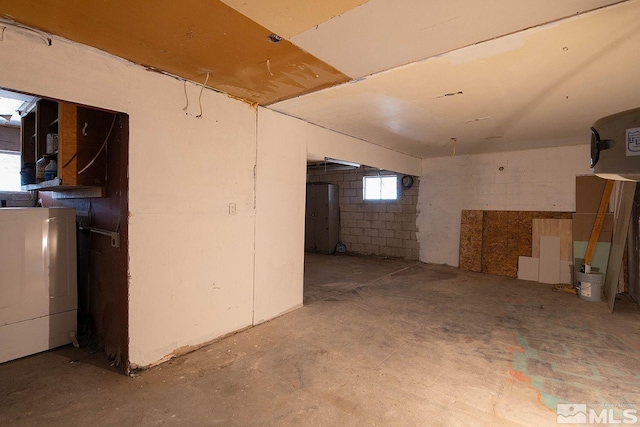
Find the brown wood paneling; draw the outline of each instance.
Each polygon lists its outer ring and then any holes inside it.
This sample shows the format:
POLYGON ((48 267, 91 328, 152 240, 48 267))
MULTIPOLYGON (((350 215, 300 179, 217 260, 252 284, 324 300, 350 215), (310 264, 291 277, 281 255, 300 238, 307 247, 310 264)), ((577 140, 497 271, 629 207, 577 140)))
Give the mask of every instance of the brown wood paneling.
POLYGON ((58 166, 58 176, 61 178, 64 185, 77 185, 77 179, 77 110, 76 105, 71 103, 60 101, 59 106, 59 143, 58 166))
POLYGON ((459 265, 461 269, 478 272, 482 272, 482 247, 483 211, 471 210, 463 210, 461 217, 460 250, 460 256, 459 265))
POLYGON ((78 169, 77 174, 77 185, 102 187, 105 183, 105 176, 107 176, 107 154, 104 148, 105 140, 111 130, 112 134, 117 122, 116 113, 81 106, 77 106, 77 165, 78 169))
POLYGON ((129 134, 128 127, 129 119, 126 114, 118 113, 114 130, 107 142, 107 149, 103 154, 107 156, 107 177, 106 196, 101 198, 53 199, 50 192, 41 193, 45 207, 62 206, 75 208, 77 212, 89 212, 90 226, 109 231, 119 230, 120 238, 120 248, 111 247, 110 237, 79 230, 78 243, 78 284, 79 334, 83 339, 92 338, 111 360, 124 372, 128 371, 128 181, 127 177, 129 134))

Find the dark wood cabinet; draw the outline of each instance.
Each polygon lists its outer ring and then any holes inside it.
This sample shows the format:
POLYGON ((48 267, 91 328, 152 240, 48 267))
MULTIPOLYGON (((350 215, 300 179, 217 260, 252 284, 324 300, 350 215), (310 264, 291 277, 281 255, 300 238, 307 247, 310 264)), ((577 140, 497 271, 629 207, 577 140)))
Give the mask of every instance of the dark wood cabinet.
POLYGON ((339 232, 340 228, 339 211, 339 197, 338 186, 334 184, 324 183, 316 183, 312 184, 307 184, 306 205, 305 236, 305 251, 329 254, 334 253, 339 242, 339 232))
POLYGON ((32 190, 64 192, 69 198, 76 194, 82 197, 103 197, 107 171, 105 147, 115 125, 117 114, 112 112, 62 101, 55 101, 47 99, 36 99, 22 114, 22 125, 21 138, 23 190, 27 191, 32 190), (38 170, 38 161, 44 162, 54 160, 57 167, 50 170, 46 177, 38 170))

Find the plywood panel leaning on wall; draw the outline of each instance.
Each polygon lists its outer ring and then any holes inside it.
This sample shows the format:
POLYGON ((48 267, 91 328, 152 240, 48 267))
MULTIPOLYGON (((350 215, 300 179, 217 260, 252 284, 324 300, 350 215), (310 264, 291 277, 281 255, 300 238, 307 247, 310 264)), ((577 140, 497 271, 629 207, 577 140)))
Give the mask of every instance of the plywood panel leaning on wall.
POLYGON ((606 274, 604 291, 609 307, 613 312, 615 297, 618 292, 618 285, 622 269, 623 257, 627 240, 627 236, 635 194, 636 186, 636 182, 624 182, 620 181, 617 191, 614 221, 614 230, 611 251, 609 255, 608 269, 606 274))
POLYGON ((532 258, 540 258, 540 238, 543 236, 554 236, 560 238, 560 259, 566 261, 572 261, 572 219, 533 219, 532 224, 532 258))
POLYGON ((517 212, 509 211, 486 211, 484 215, 483 228, 483 239, 482 272, 512 277, 517 277, 518 248, 517 241, 517 229, 518 225, 517 216, 517 212))
POLYGON ((570 220, 572 214, 567 212, 523 211, 469 211, 463 210, 461 217, 460 268, 468 270, 517 278, 518 262, 520 256, 530 257, 532 253, 532 220, 537 219, 557 219, 570 220))
POLYGON ((482 245, 483 211, 470 211, 462 211, 461 221, 460 244, 460 258, 459 263, 460 269, 478 272, 482 272, 482 265, 481 261, 482 253, 482 245))

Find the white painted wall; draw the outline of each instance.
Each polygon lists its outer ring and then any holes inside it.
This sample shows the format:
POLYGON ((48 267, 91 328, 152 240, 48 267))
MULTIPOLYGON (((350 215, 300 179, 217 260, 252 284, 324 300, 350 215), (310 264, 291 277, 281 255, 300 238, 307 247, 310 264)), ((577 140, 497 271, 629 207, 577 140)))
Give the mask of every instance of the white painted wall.
POLYGON ((256 111, 249 106, 207 89, 202 95, 203 117, 197 118, 199 88, 187 84, 190 109, 183 111, 186 102, 182 83, 169 77, 146 71, 141 67, 88 48, 56 38, 50 48, 36 38, 7 29, 0 44, 0 55, 7 59, 0 62, 0 86, 32 93, 124 112, 130 114, 129 205, 131 214, 129 228, 130 255, 129 356, 132 364, 143 366, 156 362, 179 347, 198 344, 251 324, 253 307, 254 187, 254 169, 256 153, 256 111), (228 203, 237 203, 236 215, 229 215, 228 203))
POLYGON ((0 55, 11 60, 0 61, 0 86, 7 88, 129 113, 130 121, 129 207, 131 214, 129 229, 130 254, 129 359, 135 365, 144 366, 157 362, 178 348, 198 344, 276 316, 302 305, 305 155, 343 159, 408 174, 421 176, 418 224, 420 228, 420 260, 458 265, 459 216, 461 209, 574 210, 574 175, 590 173, 586 146, 420 160, 261 108, 256 125, 256 111, 246 104, 206 89, 202 95, 203 116, 197 119, 199 88, 188 84, 189 106, 186 112, 183 82, 147 71, 138 66, 79 45, 55 38, 52 46, 45 46, 39 39, 7 30, 0 44, 0 55), (229 203, 236 203, 236 214, 229 214, 229 203))
POLYGON ((155 361, 183 346, 198 344, 250 325, 253 311, 254 179, 256 140, 255 110, 246 104, 206 90, 202 97, 203 114, 201 119, 195 118, 199 113, 196 102, 199 90, 191 90, 190 115, 181 111, 185 103, 182 83, 162 76, 149 75, 137 82, 131 98, 145 103, 130 108, 130 290, 130 357, 132 362, 142 359, 144 365, 155 361), (231 202, 237 207, 234 215, 229 212, 231 202))
POLYGON ((311 125, 263 108, 258 109, 258 134, 256 200, 257 207, 256 218, 256 245, 254 309, 254 325, 291 310, 302 306, 303 296, 306 167, 307 150, 304 136, 311 125))
POLYGON ((323 129, 281 114, 261 109, 256 121, 256 110, 246 104, 209 90, 202 92, 202 118, 198 105, 199 87, 187 84, 189 103, 187 110, 183 83, 98 51, 57 38, 48 47, 35 37, 7 29, 0 44, 0 55, 8 60, 0 61, 0 87, 123 112, 130 115, 129 192, 129 359, 134 366, 145 366, 158 362, 179 348, 203 343, 239 329, 271 318, 302 305, 302 289, 305 191, 307 150, 326 156, 340 158, 414 175, 420 175, 420 160, 323 129), (230 214, 229 203, 236 204, 236 214, 230 214))
POLYGON ((259 323, 296 308, 302 305, 304 261, 304 233, 306 185, 306 160, 308 151, 315 157, 328 157, 360 163, 419 176, 421 169, 420 159, 393 151, 313 125, 301 120, 261 107, 258 114, 258 142, 256 196, 257 201, 256 226, 255 300, 254 323, 259 323))
POLYGON ((314 125, 309 125, 306 135, 308 152, 315 158, 322 158, 326 157, 336 159, 349 161, 378 168, 420 177, 422 171, 420 158, 408 155, 376 145, 314 125))
POLYGON ((575 145, 573 146, 521 151, 423 159, 422 163, 423 173, 421 180, 418 207, 419 213, 418 217, 420 260, 424 262, 448 264, 454 266, 459 266, 459 243, 461 210, 575 211, 575 176, 592 174, 589 164, 589 145, 575 145))

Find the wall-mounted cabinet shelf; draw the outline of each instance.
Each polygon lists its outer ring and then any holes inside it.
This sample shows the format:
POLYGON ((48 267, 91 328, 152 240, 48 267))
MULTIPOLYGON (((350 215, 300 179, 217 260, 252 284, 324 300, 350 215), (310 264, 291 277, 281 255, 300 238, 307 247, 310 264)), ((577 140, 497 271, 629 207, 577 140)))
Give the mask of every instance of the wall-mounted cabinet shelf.
POLYGON ((101 151, 115 123, 115 114, 110 112, 62 101, 56 101, 45 99, 38 99, 22 113, 21 142, 22 147, 21 172, 24 191, 44 191, 67 192, 69 197, 104 197, 106 180, 106 153, 101 151), (48 168, 43 168, 45 164, 50 164, 48 168))
POLYGON ((45 181, 35 184, 30 184, 22 185, 22 189, 25 191, 39 190, 44 191, 55 188, 59 188, 62 187, 62 181, 58 178, 53 178, 55 179, 45 181))
POLYGON ((36 184, 29 184, 21 186, 23 191, 47 191, 64 192, 64 194, 59 194, 54 198, 65 198, 88 197, 105 197, 106 192, 104 187, 97 187, 64 185, 58 177, 53 179, 36 184))

